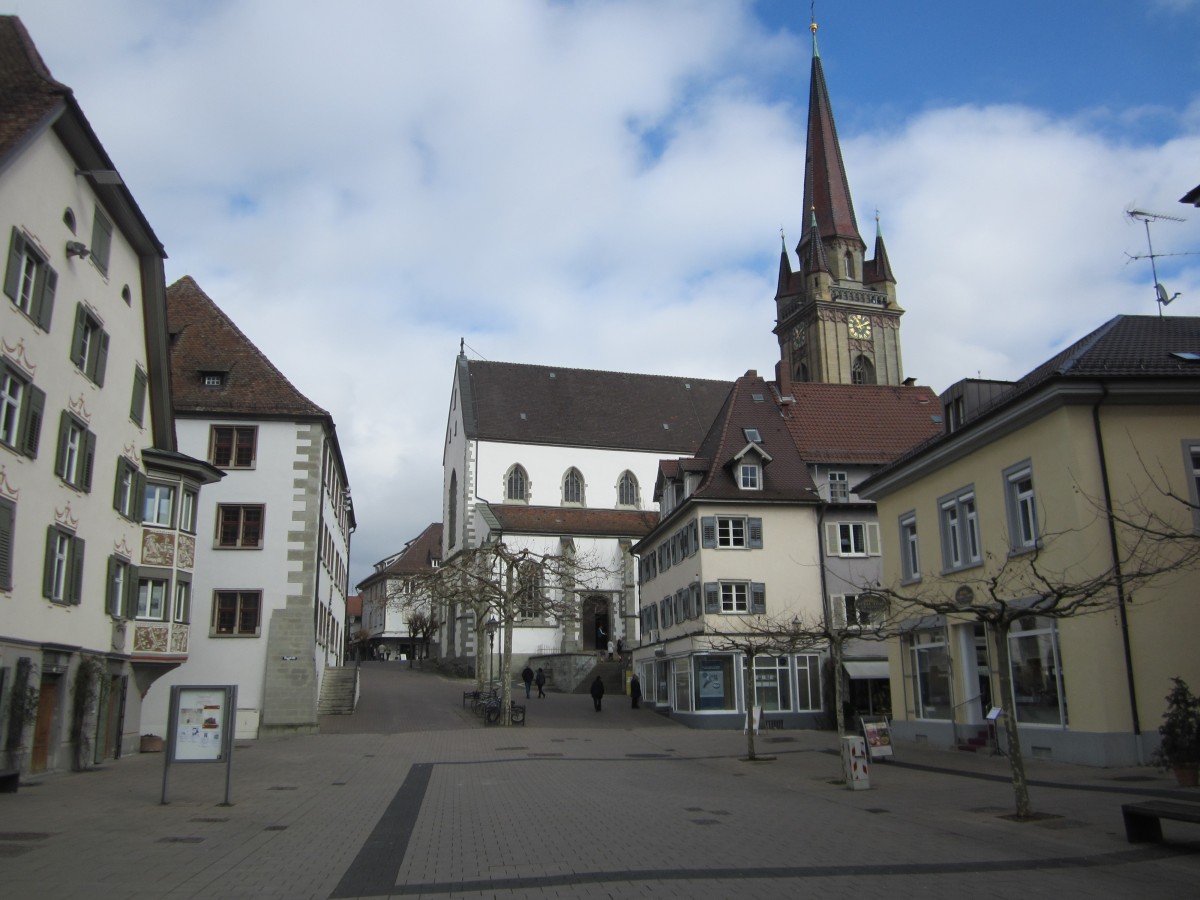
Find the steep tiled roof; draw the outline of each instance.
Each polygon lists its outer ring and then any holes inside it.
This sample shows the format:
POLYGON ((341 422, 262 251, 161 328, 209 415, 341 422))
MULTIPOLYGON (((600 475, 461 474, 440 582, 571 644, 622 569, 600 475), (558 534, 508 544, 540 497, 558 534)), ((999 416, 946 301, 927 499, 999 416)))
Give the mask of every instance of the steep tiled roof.
POLYGON ((415 538, 410 541, 399 555, 383 572, 389 575, 424 574, 433 571, 435 561, 440 562, 442 555, 443 526, 441 522, 430 524, 415 538))
POLYGON ((784 405, 784 415, 798 451, 808 462, 880 464, 886 463, 942 431, 941 408, 935 393, 927 387, 801 383, 791 385, 795 403, 784 405))
POLYGON ((658 512, 638 510, 623 510, 490 504, 488 507, 504 532, 527 534, 545 534, 567 536, 595 536, 640 538, 649 533, 658 522, 658 512))
POLYGON ((198 286, 191 277, 185 276, 167 288, 167 315, 171 344, 172 395, 177 415, 243 415, 263 418, 286 417, 329 417, 327 412, 301 394, 198 286), (216 387, 204 386, 202 374, 206 372, 223 374, 223 385, 216 387))
POLYGON ((714 421, 697 454, 697 459, 708 461, 707 474, 692 495, 698 499, 717 499, 761 502, 796 501, 816 502, 816 491, 804 459, 797 451, 783 418, 772 386, 754 372, 749 372, 735 383, 720 413, 714 421), (760 490, 750 491, 741 489, 736 479, 735 458, 751 443, 744 429, 756 429, 760 439, 755 442, 771 459, 762 466, 763 483, 760 490))
POLYGON ((70 89, 53 78, 20 20, 14 16, 0 16, 0 159, 5 156, 34 128, 59 107, 71 93, 70 89))
POLYGON ((457 372, 467 435, 473 438, 549 445, 615 448, 671 453, 690 453, 695 450, 729 390, 729 382, 676 377, 574 369, 549 366, 470 360, 460 355, 457 372))
POLYGON ((361 619, 362 613, 362 598, 360 594, 351 594, 346 597, 346 614, 348 618, 357 618, 361 619))

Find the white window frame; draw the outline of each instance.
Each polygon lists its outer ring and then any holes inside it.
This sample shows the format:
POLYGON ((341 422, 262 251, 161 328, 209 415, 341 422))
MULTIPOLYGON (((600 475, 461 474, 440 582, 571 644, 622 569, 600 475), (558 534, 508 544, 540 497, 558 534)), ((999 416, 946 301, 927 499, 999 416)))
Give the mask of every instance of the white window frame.
POLYGON ((717 516, 717 547, 723 549, 745 549, 748 545, 748 530, 746 517, 717 516))
POLYGON ((960 570, 982 564, 981 542, 975 492, 973 486, 969 486, 943 497, 938 500, 939 528, 943 553, 944 571, 960 570))
POLYGON ((830 503, 843 504, 849 502, 849 491, 848 476, 845 471, 830 471, 828 474, 829 496, 830 503))
POLYGON ((167 607, 167 591, 170 582, 168 578, 149 576, 139 576, 137 603, 135 613, 135 619, 146 621, 164 621, 167 607))
POLYGON ((21 408, 26 392, 27 382, 5 365, 0 365, 0 441, 10 447, 17 447, 20 431, 21 408))
POLYGON ((143 524, 167 528, 173 527, 175 504, 175 486, 156 483, 146 483, 143 507, 143 524), (163 514, 163 504, 164 494, 167 501, 165 520, 163 514))
POLYGON ((1005 495, 1009 524, 1011 550, 1018 553, 1036 549, 1041 539, 1036 506, 1036 497, 1032 475, 1032 467, 1029 459, 1008 468, 1004 472, 1005 495))
POLYGON ((720 612, 724 615, 744 615, 750 613, 750 582, 731 582, 721 581, 720 586, 720 612))
POLYGON ((878 522, 865 521, 825 522, 826 529, 827 555, 845 558, 862 558, 881 554, 878 522))
POLYGON ((69 576, 69 564, 71 544, 71 537, 63 532, 56 532, 53 552, 52 573, 50 589, 50 599, 56 602, 65 602, 66 596, 67 580, 69 576))
POLYGON ((919 537, 915 511, 910 511, 899 518, 902 582, 908 582, 921 580, 919 537))
POLYGON ((742 490, 762 490, 761 466, 757 463, 753 462, 743 461, 739 467, 739 485, 742 490))

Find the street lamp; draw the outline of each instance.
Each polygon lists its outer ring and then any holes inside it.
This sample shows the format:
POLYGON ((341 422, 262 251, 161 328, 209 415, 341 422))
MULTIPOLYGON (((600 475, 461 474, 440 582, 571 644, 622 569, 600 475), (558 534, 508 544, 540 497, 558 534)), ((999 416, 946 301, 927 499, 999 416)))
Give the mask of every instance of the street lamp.
POLYGON ((494 616, 489 617, 485 625, 489 643, 489 659, 488 684, 490 689, 492 682, 492 661, 494 653, 494 644, 495 634, 498 626, 498 622, 494 616))

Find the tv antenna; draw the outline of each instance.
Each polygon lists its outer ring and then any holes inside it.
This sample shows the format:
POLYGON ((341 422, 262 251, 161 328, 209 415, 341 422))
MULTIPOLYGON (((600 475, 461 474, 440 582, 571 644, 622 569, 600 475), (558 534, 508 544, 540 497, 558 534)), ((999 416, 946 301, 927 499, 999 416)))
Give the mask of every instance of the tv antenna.
POLYGON ((1163 314, 1163 308, 1179 296, 1179 291, 1171 295, 1158 279, 1156 261, 1158 257, 1173 256, 1196 255, 1190 252, 1178 253, 1156 254, 1153 249, 1150 226, 1151 221, 1186 222, 1184 218, 1176 216, 1130 208, 1125 211, 1128 218, 1142 222, 1145 228, 1148 248, 1148 253, 1143 255, 1129 256, 1131 260, 1149 259, 1151 263, 1155 294, 1159 309, 1160 319, 1163 314))

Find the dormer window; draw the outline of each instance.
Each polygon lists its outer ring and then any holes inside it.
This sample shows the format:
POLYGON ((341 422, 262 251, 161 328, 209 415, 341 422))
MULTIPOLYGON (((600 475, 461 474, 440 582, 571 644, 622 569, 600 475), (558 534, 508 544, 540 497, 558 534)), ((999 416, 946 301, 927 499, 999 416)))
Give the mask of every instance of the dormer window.
POLYGON ((757 428, 751 428, 743 428, 743 431, 746 441, 761 444, 762 442, 761 434, 757 428))
POLYGON ((742 490, 757 490, 761 489, 761 466, 755 461, 744 460, 739 467, 739 485, 742 490))
POLYGON ((217 371, 201 371, 200 376, 201 384, 206 387, 213 388, 223 387, 225 383, 225 373, 217 371))

